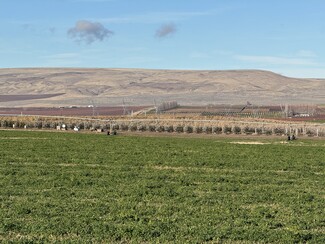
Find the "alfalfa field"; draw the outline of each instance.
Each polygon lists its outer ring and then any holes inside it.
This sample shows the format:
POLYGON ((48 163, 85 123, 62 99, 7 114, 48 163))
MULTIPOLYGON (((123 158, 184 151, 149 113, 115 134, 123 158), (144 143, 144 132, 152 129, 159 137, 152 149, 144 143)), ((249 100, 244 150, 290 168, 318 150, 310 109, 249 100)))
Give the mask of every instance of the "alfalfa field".
POLYGON ((204 242, 247 243, 257 242, 262 243, 289 243, 296 242, 325 243, 325 141, 299 138, 295 141, 287 142, 284 137, 276 138, 233 138, 208 137, 208 138, 137 136, 49 132, 37 131, 0 131, 0 242, 58 242, 154 243, 200 243, 204 242))

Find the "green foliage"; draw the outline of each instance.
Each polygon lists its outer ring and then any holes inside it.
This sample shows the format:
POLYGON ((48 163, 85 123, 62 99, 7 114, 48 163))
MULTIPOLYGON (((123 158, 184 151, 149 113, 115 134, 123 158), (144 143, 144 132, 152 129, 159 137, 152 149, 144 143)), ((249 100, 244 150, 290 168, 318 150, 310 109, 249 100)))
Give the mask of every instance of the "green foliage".
POLYGON ((262 144, 255 144, 246 138, 238 144, 238 139, 214 139, 120 136, 107 136, 103 134, 93 134, 50 132, 0 131, 0 242, 42 242, 149 243, 201 243, 205 242, 252 243, 325 243, 325 201, 324 194, 325 154, 324 150, 325 142, 321 140, 299 140, 288 143, 282 143, 278 140, 261 140, 262 144))

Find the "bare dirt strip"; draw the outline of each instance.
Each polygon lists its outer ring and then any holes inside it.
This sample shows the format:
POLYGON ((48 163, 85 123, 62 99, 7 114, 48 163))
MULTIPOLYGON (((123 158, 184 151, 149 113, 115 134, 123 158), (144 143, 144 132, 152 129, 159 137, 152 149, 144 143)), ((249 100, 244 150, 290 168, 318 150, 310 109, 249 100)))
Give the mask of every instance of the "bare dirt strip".
POLYGON ((29 100, 40 99, 44 99, 58 96, 63 95, 65 94, 63 93, 57 93, 53 94, 44 94, 24 95, 0 95, 0 102, 4 102, 19 101, 29 100))
POLYGON ((149 106, 132 106, 125 108, 121 106, 117 106, 115 107, 62 107, 60 108, 56 107, 50 108, 42 107, 36 108, 38 107, 16 108, 0 108, 0 114, 5 115, 34 115, 57 116, 104 116, 125 115, 130 114, 144 109, 149 106))

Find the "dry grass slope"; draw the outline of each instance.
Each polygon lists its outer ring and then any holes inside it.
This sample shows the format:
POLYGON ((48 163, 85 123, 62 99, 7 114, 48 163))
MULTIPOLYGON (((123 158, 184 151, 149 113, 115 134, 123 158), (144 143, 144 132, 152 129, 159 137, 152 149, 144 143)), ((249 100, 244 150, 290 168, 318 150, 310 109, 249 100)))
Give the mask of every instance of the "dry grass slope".
POLYGON ((319 79, 304 79, 290 78, 267 71, 257 70, 240 70, 218 71, 164 70, 127 69, 80 69, 56 68, 48 69, 35 68, 31 69, 0 69, 0 95, 20 95, 65 93, 63 95, 50 98, 26 101, 7 102, 1 102, 0 106, 40 106, 73 105, 71 104, 84 105, 95 103, 99 105, 121 105, 123 100, 132 105, 140 105, 153 104, 153 100, 159 101, 176 100, 180 103, 198 105, 213 103, 242 104, 248 100, 256 104, 301 103, 324 103, 325 95, 325 80, 319 79))

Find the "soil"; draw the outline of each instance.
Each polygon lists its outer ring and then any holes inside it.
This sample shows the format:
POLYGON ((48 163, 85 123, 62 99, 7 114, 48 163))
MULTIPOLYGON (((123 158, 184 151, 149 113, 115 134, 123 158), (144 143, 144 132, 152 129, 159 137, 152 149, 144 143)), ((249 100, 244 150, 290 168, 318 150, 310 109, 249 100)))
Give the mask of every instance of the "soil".
POLYGON ((77 108, 72 107, 50 108, 42 107, 36 108, 32 107, 22 108, 0 108, 0 115, 33 115, 56 116, 114 116, 131 114, 132 112, 136 112, 147 108, 147 106, 134 106, 125 108, 118 106, 114 107, 75 107, 77 108))

